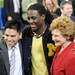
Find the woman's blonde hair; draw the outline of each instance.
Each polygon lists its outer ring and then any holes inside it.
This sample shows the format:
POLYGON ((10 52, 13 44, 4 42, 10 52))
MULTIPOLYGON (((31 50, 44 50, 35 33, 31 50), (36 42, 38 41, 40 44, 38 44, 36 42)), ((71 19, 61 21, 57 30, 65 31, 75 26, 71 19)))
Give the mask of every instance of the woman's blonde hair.
MULTIPOLYGON (((50 0, 52 1, 53 9, 51 9, 53 13, 58 7, 59 9, 58 1, 56 0, 50 0)), ((42 0, 44 1, 42 2, 45 7, 46 7, 46 0, 42 0)))
POLYGON ((65 16, 61 16, 53 20, 50 26, 49 30, 51 31, 55 29, 56 29, 60 30, 62 35, 74 36, 75 34, 75 22, 74 22, 69 18, 65 16))

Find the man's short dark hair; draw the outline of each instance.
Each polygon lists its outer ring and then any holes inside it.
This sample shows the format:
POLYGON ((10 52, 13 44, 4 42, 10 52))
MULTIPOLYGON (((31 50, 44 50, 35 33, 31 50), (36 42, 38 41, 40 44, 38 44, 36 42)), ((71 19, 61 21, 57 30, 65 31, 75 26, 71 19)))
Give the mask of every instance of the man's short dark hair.
POLYGON ((69 4, 72 5, 72 1, 65 1, 63 0, 60 4, 60 9, 63 9, 63 7, 65 4, 69 4))
POLYGON ((46 9, 45 8, 42 4, 38 3, 34 3, 36 4, 32 4, 28 9, 29 10, 37 10, 40 15, 46 15, 46 9))
POLYGON ((10 20, 12 21, 7 21, 5 25, 4 31, 9 28, 10 29, 14 29, 18 31, 16 32, 21 32, 21 30, 20 23, 14 20, 10 20))

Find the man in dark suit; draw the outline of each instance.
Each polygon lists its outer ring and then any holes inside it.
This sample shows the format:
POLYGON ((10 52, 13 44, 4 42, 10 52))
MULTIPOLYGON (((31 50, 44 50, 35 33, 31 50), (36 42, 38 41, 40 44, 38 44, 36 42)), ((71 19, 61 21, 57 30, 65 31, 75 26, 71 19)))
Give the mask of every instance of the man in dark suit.
POLYGON ((19 23, 15 21, 8 21, 6 24, 4 31, 3 38, 0 42, 0 75, 24 75, 23 72, 22 57, 22 49, 20 40, 22 35, 22 33, 21 33, 19 25, 18 26, 19 23), (13 51, 15 53, 13 54, 15 55, 11 56, 13 51), (14 57, 14 59, 12 60, 11 58, 14 57), (11 67, 14 65, 14 66, 12 69, 11 67), (14 60, 14 62, 13 64, 12 61, 14 60), (12 63, 12 64, 11 66, 11 62, 12 63))
POLYGON ((66 16, 71 19, 71 20, 75 22, 75 17, 73 15, 72 17, 73 11, 72 1, 62 1, 60 4, 61 16, 66 16))
POLYGON ((4 0, 4 8, 5 12, 6 20, 10 20, 14 19, 18 21, 18 23, 19 21, 21 25, 23 25, 21 15, 22 14, 21 7, 21 0, 4 0))

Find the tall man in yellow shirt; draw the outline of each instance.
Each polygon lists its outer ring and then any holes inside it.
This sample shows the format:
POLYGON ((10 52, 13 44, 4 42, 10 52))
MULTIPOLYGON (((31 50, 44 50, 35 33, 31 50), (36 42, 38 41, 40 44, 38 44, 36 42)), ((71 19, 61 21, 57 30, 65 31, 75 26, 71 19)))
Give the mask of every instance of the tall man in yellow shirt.
POLYGON ((27 29, 27 32, 26 29, 23 33, 23 40, 22 42, 23 46, 22 44, 23 48, 23 55, 24 59, 23 57, 24 63, 23 61, 24 65, 24 69, 26 74, 29 75, 50 75, 49 73, 49 69, 51 64, 54 52, 54 48, 55 48, 53 44, 52 37, 51 39, 51 34, 48 29, 49 25, 46 25, 45 22, 45 17, 46 11, 43 5, 37 3, 32 5, 28 8, 27 13, 27 18, 30 25, 31 29, 27 29))

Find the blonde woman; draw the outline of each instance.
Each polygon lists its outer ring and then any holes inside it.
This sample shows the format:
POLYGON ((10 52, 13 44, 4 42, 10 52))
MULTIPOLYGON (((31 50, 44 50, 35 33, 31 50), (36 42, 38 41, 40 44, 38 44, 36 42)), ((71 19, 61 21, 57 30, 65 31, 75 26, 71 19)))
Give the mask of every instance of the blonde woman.
POLYGON ((57 0, 43 0, 43 4, 46 8, 47 9, 51 12, 53 12, 59 7, 58 4, 57 0))
POLYGON ((51 75, 75 75, 75 42, 73 42, 75 33, 75 23, 72 22, 74 21, 71 21, 68 17, 62 16, 60 17, 56 18, 58 19, 53 20, 53 22, 51 24, 50 30, 52 34, 52 38, 55 43, 56 47, 56 53, 54 57, 50 71, 51 73, 51 75))
POLYGON ((60 9, 58 3, 58 1, 56 0, 43 0, 43 2, 42 2, 45 7, 47 10, 47 12, 48 10, 50 14, 51 13, 52 14, 54 18, 56 18, 61 15, 60 9))

